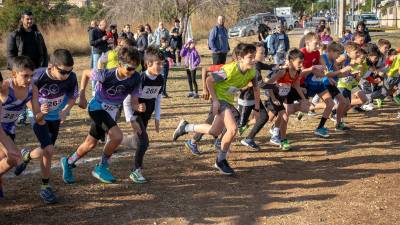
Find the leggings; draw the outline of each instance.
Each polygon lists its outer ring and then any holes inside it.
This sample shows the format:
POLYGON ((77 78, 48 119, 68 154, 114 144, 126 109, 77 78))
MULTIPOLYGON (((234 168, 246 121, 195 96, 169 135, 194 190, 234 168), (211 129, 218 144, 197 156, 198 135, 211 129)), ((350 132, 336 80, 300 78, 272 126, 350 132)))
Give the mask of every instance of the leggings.
POLYGON ((196 69, 192 70, 187 69, 186 71, 187 75, 187 77, 189 85, 190 92, 193 92, 193 87, 194 85, 194 90, 197 95, 198 91, 198 87, 196 79, 196 69))
MULTIPOLYGON (((255 137, 264 126, 267 122, 269 118, 268 114, 263 104, 261 102, 260 105, 260 116, 251 130, 247 137, 247 139, 254 139, 255 137)), ((248 120, 253 109, 254 109, 254 105, 252 106, 245 106, 239 105, 240 118, 238 127, 241 127, 245 126, 248 122, 248 120)))
POLYGON ((139 125, 141 130, 141 134, 138 134, 137 146, 134 160, 133 171, 137 169, 142 168, 144 156, 149 146, 149 138, 147 132, 147 127, 149 119, 145 118, 144 117, 139 115, 136 119, 136 121, 139 125))
POLYGON ((181 63, 181 57, 180 53, 181 49, 177 48, 178 49, 173 49, 172 55, 173 53, 173 59, 174 63, 181 63), (177 58, 176 56, 177 54, 177 58))

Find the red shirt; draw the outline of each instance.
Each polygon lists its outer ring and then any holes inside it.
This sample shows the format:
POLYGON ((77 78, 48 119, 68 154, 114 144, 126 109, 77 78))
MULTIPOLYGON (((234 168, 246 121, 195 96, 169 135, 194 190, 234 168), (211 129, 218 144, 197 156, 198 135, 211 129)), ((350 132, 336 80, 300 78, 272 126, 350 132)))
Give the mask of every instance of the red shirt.
POLYGON ((314 65, 321 65, 320 60, 320 52, 318 50, 310 52, 307 52, 306 48, 302 48, 299 50, 303 53, 304 57, 303 68, 307 69, 308 68, 312 67, 314 65))

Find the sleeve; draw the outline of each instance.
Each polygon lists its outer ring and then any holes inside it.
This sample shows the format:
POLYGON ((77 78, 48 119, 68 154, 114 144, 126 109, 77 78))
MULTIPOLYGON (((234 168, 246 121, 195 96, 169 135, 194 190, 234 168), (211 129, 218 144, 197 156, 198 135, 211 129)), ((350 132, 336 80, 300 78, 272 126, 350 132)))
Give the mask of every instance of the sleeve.
POLYGON ((187 55, 188 49, 189 48, 186 47, 182 48, 182 49, 180 53, 180 56, 183 57, 185 57, 187 55))
POLYGON ((91 46, 95 46, 99 44, 103 41, 101 36, 99 39, 96 39, 96 37, 95 33, 96 29, 92 29, 90 33, 90 44, 91 46))
POLYGON ((67 90, 66 95, 69 97, 67 98, 77 99, 79 95, 78 86, 78 84, 77 79, 75 73, 74 76, 72 80, 71 85, 69 85, 69 89, 67 90))
POLYGON ((134 115, 134 112, 132 108, 132 96, 130 95, 128 95, 123 102, 123 108, 126 121, 128 123, 136 120, 136 115, 134 115))
POLYGON ((14 32, 9 35, 9 36, 7 44, 7 55, 9 67, 9 69, 12 69, 13 60, 18 54, 18 49, 17 49, 15 33, 14 32))
POLYGON ((91 80, 95 81, 104 82, 105 79, 107 75, 106 71, 108 70, 101 70, 96 68, 92 70, 91 76, 91 80))
POLYGON ((210 48, 213 52, 217 51, 216 47, 214 42, 216 37, 216 28, 214 27, 211 31, 209 35, 208 44, 210 48))
POLYGON ((140 78, 138 79, 137 79, 135 88, 132 90, 131 95, 136 97, 140 97, 141 81, 140 77, 142 76, 138 75, 138 73, 136 73, 132 76, 137 76, 140 78))
POLYGON ((159 94, 156 99, 155 104, 155 118, 156 120, 160 120, 161 108, 161 100, 162 96, 163 95, 159 94))
POLYGON ((219 70, 221 71, 212 72, 211 75, 213 77, 214 81, 218 83, 219 82, 223 81, 227 79, 227 75, 225 71, 223 70, 219 70))
POLYGON ((200 54, 196 51, 198 50, 195 50, 196 58, 195 62, 194 63, 195 68, 196 67, 200 65, 201 61, 201 59, 200 54))

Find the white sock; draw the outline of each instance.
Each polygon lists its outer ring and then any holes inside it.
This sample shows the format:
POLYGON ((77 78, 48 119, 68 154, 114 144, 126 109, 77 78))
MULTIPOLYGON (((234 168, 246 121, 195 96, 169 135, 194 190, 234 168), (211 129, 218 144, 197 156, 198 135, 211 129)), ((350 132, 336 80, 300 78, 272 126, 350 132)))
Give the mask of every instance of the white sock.
POLYGON ((194 124, 187 124, 185 127, 185 132, 194 132, 195 126, 194 124))

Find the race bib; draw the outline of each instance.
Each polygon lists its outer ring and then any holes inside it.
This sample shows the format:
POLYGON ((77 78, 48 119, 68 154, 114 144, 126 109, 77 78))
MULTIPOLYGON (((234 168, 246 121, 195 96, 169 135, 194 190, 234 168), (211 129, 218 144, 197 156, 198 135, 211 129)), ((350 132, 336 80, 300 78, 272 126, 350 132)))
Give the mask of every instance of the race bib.
POLYGON ((141 97, 141 98, 148 99, 153 99, 157 97, 161 88, 161 86, 144 86, 142 90, 141 97))
POLYGON ((3 109, 2 114, 1 122, 4 123, 11 123, 16 121, 21 113, 22 113, 22 110, 18 111, 8 111, 7 109, 3 109))
POLYGON ((233 95, 237 94, 240 90, 240 89, 232 86, 228 88, 230 89, 227 90, 228 93, 233 95))
POLYGON ((53 99, 43 99, 40 101, 42 105, 43 104, 47 104, 48 106, 48 108, 49 112, 58 109, 60 105, 63 101, 65 96, 61 96, 53 99))
POLYGON ((283 97, 288 95, 291 89, 291 86, 287 84, 280 84, 279 87, 279 96, 283 96, 283 97))
POLYGON ((104 110, 115 120, 119 109, 119 105, 115 105, 104 103, 101 104, 103 110, 104 110))
POLYGON ((352 76, 349 76, 345 77, 342 79, 344 83, 351 83, 354 79, 354 77, 352 76))

